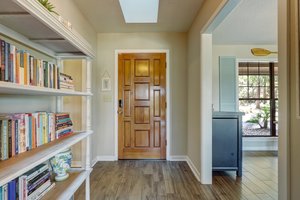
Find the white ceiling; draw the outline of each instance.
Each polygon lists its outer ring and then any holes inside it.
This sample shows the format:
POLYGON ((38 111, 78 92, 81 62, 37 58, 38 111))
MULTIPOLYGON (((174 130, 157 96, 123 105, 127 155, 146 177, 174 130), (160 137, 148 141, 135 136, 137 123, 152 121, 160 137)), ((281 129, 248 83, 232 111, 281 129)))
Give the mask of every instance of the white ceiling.
POLYGON ((277 45, 277 4, 277 0, 242 0, 233 10, 213 32, 213 43, 216 44, 264 44, 277 45))
POLYGON ((119 4, 119 0, 74 0, 80 9, 94 27, 97 32, 109 32, 113 33, 126 32, 184 32, 188 31, 201 6, 201 5, 204 0, 160 0, 159 6, 158 23, 156 24, 126 24, 123 17, 121 9, 119 4))

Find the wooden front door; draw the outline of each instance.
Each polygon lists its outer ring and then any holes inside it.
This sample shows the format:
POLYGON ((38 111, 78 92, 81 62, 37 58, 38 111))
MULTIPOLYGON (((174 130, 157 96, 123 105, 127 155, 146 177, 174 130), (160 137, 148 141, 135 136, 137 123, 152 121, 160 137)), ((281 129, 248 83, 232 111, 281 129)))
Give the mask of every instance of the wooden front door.
POLYGON ((118 116, 118 151, 119 159, 166 159, 166 55, 163 53, 149 53, 129 54, 119 54, 118 85, 118 97, 119 101, 118 116))

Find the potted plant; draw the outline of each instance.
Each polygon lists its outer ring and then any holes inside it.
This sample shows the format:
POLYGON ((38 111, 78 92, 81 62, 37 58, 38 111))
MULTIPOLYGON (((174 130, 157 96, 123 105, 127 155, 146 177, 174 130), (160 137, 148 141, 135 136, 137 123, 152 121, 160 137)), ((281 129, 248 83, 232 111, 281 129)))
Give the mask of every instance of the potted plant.
POLYGON ((54 8, 54 5, 47 0, 37 0, 51 13, 53 13, 59 16, 59 14, 55 11, 54 10, 55 6, 54 8))

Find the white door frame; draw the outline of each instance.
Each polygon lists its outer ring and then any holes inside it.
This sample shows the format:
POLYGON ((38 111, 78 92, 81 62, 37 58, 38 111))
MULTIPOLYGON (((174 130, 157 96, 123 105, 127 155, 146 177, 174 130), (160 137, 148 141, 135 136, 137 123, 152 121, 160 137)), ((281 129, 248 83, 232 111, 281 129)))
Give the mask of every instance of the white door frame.
MULTIPOLYGON (((289 4, 288 0, 282 0, 278 2, 278 43, 278 50, 279 48, 278 60, 279 66, 284 66, 279 68, 279 89, 280 91, 279 96, 280 100, 279 111, 281 115, 281 119, 279 121, 279 130, 278 163, 278 190, 279 199, 289 199, 290 189, 290 162, 289 158, 290 150, 288 145, 289 141, 288 102, 288 66, 288 43, 287 45, 288 37, 288 14, 289 4)), ((219 14, 211 21, 207 25, 200 34, 201 39, 204 32, 211 33, 221 22, 225 17, 226 15, 230 13, 240 0, 234 1, 223 0, 224 7, 221 6, 218 12, 219 14), (224 4, 228 3, 227 6, 224 4)), ((203 153, 201 150, 201 174, 206 172, 205 176, 209 183, 209 175, 210 173, 207 168, 204 171, 205 163, 209 161, 209 156, 206 156, 206 161, 203 163, 202 157, 203 153)), ((203 142, 201 142, 201 149, 206 151, 210 154, 211 150, 203 149, 203 142)), ((201 53, 206 50, 204 45, 200 45, 201 53)), ((201 68, 204 68, 203 63, 206 63, 206 61, 201 60, 201 68)), ((212 135, 210 131, 206 139, 210 140, 211 135, 212 135)), ((212 43, 207 45, 209 48, 212 44, 212 43)), ((206 133, 201 131, 201 135, 206 133)), ((201 116, 204 114, 202 109, 201 116)))
POLYGON ((171 85, 170 82, 170 56, 169 49, 118 49, 116 50, 115 51, 115 71, 114 80, 115 78, 114 85, 115 92, 114 95, 114 130, 115 148, 114 159, 118 161, 118 116, 117 112, 118 108, 118 56, 121 53, 165 53, 166 55, 167 68, 166 71, 166 100, 168 107, 167 105, 166 112, 166 137, 167 141, 166 152, 166 160, 170 160, 170 151, 172 143, 171 140, 171 135, 172 131, 171 129, 172 125, 172 121, 171 110, 172 106, 170 90, 171 85))

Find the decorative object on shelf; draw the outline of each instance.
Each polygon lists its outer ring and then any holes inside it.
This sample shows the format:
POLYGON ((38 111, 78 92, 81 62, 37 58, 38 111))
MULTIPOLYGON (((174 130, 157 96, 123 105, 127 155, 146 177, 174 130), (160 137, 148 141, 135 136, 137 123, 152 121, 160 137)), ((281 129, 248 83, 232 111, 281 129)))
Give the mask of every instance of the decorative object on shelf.
POLYGON ((267 56, 271 54, 278 54, 278 52, 272 51, 266 50, 268 49, 258 48, 253 48, 252 47, 251 52, 254 56, 267 56))
POLYGON ((59 15, 56 11, 52 10, 55 8, 52 3, 51 3, 47 0, 38 0, 48 11, 57 15, 59 15))
POLYGON ((48 1, 50 0, 37 0, 51 13, 53 13, 57 15, 58 17, 58 19, 63 25, 71 30, 72 29, 72 25, 71 22, 65 19, 61 16, 55 11, 54 12, 54 8, 55 8, 53 4, 48 1))
POLYGON ((60 73, 59 79, 60 83, 60 89, 71 90, 71 91, 75 91, 75 87, 73 82, 73 78, 69 75, 64 73, 60 73))
POLYGON ((55 179, 57 181, 62 181, 66 180, 69 176, 69 174, 67 173, 71 166, 72 155, 70 149, 66 149, 66 150, 59 153, 49 160, 54 173, 56 174, 55 179))
POLYGON ((109 73, 105 70, 104 74, 103 75, 101 81, 102 85, 101 89, 102 87, 102 91, 110 91, 111 89, 111 79, 109 73))

